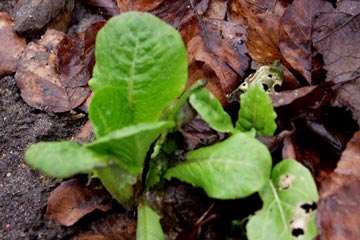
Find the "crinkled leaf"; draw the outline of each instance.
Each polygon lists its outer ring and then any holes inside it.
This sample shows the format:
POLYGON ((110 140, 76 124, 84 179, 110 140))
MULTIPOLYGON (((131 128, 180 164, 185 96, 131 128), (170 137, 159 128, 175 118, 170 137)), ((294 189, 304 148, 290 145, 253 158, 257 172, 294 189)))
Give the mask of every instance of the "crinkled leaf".
POLYGON ((313 239, 317 234, 315 222, 315 214, 316 204, 318 200, 318 195, 315 183, 309 171, 303 166, 295 160, 289 159, 281 162, 274 167, 271 179, 266 187, 260 191, 260 196, 263 201, 263 208, 256 213, 255 216, 251 217, 246 227, 247 231, 247 235, 250 240, 275 239, 282 240, 295 239, 313 239))
POLYGON ((89 109, 89 117, 93 125, 94 130, 96 137, 101 137, 111 132, 134 123, 133 120, 133 112, 128 103, 125 96, 121 95, 121 89, 114 87, 104 87, 95 92, 92 98, 89 109))
POLYGON ((232 132, 234 129, 231 118, 223 109, 221 104, 216 97, 214 97, 206 88, 202 88, 193 92, 190 96, 189 100, 191 104, 194 108, 200 115, 214 130, 222 132, 232 132))
POLYGON ((96 63, 90 84, 95 92, 100 88, 106 86, 118 87, 121 95, 125 97, 130 107, 134 113, 134 123, 155 121, 158 120, 163 108, 174 100, 184 89, 187 79, 187 55, 185 47, 179 34, 176 30, 151 14, 135 12, 128 12, 112 18, 107 23, 99 32, 96 41, 96 63))
POLYGON ((149 123, 143 123, 129 126, 113 132, 95 141, 87 146, 87 148, 100 153, 109 155, 113 161, 131 173, 141 174, 143 169, 144 160, 151 145, 164 129, 175 126, 173 122, 159 121, 161 122, 149 123))
POLYGON ((107 190, 112 196, 115 199, 124 207, 128 209, 134 206, 134 186, 137 182, 139 174, 134 174, 127 171, 119 165, 113 164, 114 165, 97 170, 96 172, 99 178, 107 190))
POLYGON ((239 116, 236 124, 236 128, 241 131, 250 131, 253 127, 258 135, 273 135, 277 127, 275 122, 276 114, 273 108, 272 103, 268 95, 261 86, 255 86, 249 88, 245 93, 241 95, 239 116))
POLYGON ((231 199, 245 197, 261 189, 266 185, 270 175, 272 161, 271 156, 268 150, 264 145, 254 138, 242 133, 237 133, 224 141, 211 146, 202 148, 189 152, 186 162, 170 169, 166 172, 165 177, 169 179, 175 177, 181 180, 189 183, 197 187, 202 187, 210 197, 222 199, 231 199))
POLYGON ((141 240, 158 240, 165 239, 165 236, 162 229, 160 222, 160 217, 156 212, 152 210, 148 204, 143 201, 139 203, 138 208, 138 218, 136 235, 136 239, 141 240))
POLYGON ((32 168, 37 169, 47 174, 48 176, 60 178, 67 178, 80 173, 88 173, 97 168, 103 167, 107 166, 107 162, 108 158, 104 155, 99 154, 83 147, 73 142, 41 142, 32 145, 25 153, 25 157, 26 161, 32 168))

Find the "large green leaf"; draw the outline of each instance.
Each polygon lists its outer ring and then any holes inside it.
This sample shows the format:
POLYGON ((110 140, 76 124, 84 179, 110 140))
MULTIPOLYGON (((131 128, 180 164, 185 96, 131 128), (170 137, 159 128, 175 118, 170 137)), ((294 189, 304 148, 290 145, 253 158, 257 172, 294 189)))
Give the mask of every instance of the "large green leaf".
POLYGON ((184 89, 188 77, 187 70, 187 53, 184 44, 180 35, 175 29, 158 18, 148 13, 132 12, 127 12, 115 17, 111 18, 103 28, 99 31, 96 41, 96 64, 94 68, 93 77, 89 83, 95 92, 105 86, 119 87, 121 95, 125 97, 131 109, 134 113, 134 123, 155 121, 158 120, 163 108, 179 96, 184 89))
POLYGON ((151 145, 164 129, 175 126, 173 122, 163 121, 161 122, 149 123, 143 123, 129 126, 113 132, 101 138, 100 138, 85 147, 99 153, 109 155, 114 162, 126 170, 133 174, 141 174, 144 166, 144 161, 147 153, 151 145))
POLYGON ((108 157, 104 155, 96 153, 73 142, 41 142, 32 145, 25 153, 25 157, 26 161, 32 168, 37 169, 47 174, 48 176, 60 178, 67 178, 80 173, 88 173, 94 170, 94 169, 104 167, 108 165, 108 157))
POLYGON ((273 135, 277 127, 275 122, 276 114, 273 108, 272 103, 268 95, 264 90, 262 86, 253 86, 248 89, 245 93, 240 96, 240 109, 237 122, 236 124, 236 128, 241 131, 248 131, 254 128, 258 135, 266 135, 270 136, 273 135))
POLYGON ((101 137, 111 132, 134 123, 133 116, 133 112, 128 103, 125 96, 122 95, 120 89, 115 87, 103 87, 95 92, 92 98, 89 109, 89 119, 91 120, 94 130, 96 136, 101 137))
POLYGON ((202 187, 210 197, 222 199, 231 199, 249 196, 251 194, 260 190, 267 184, 270 174, 272 161, 271 156, 268 150, 262 143, 246 134, 242 133, 237 133, 224 141, 211 146, 198 149, 193 151, 188 154, 186 162, 170 169, 166 172, 165 177, 169 179, 175 177, 181 180, 189 183, 197 187, 202 187))
POLYGON ((194 109, 198 112, 203 119, 215 130, 221 132, 233 132, 234 128, 230 117, 224 110, 221 104, 216 97, 215 97, 205 88, 200 88, 193 92, 190 96, 189 100, 194 109))
POLYGON ((128 209, 132 208, 134 205, 134 187, 137 182, 139 175, 137 174, 132 174, 125 170, 121 167, 115 164, 104 168, 99 169, 96 171, 99 178, 107 190, 112 196, 115 199, 125 208, 128 209))
POLYGON ((318 199, 317 189, 314 181, 309 171, 299 163, 294 160, 284 160, 275 166, 273 170, 271 179, 266 187, 260 191, 260 196, 263 201, 263 207, 251 218, 246 227, 247 231, 247 235, 250 240, 278 240, 301 239, 305 240, 314 238, 317 234, 315 222, 315 210, 318 199))
POLYGON ((160 217, 157 213, 153 211, 149 205, 144 201, 140 201, 138 207, 138 219, 137 224, 136 239, 139 240, 160 240, 165 239, 165 236, 162 229, 160 222, 160 217))

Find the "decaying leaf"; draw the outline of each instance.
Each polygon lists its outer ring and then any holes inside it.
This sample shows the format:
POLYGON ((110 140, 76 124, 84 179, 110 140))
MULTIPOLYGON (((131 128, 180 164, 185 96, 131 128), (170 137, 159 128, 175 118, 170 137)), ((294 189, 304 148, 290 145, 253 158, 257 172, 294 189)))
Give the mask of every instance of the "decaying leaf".
POLYGON ((36 42, 32 42, 28 44, 21 58, 18 63, 18 69, 15 76, 16 82, 21 91, 21 95, 25 102, 35 108, 47 111, 60 112, 70 111, 80 105, 90 94, 90 90, 87 84, 87 78, 89 78, 88 69, 84 67, 82 62, 79 63, 79 56, 70 54, 66 55, 66 51, 70 51, 74 50, 80 52, 75 42, 67 37, 61 32, 54 30, 48 30, 41 40, 36 42), (63 44, 60 53, 58 48, 61 43, 63 44), (76 77, 81 76, 80 82, 76 77), (56 63, 59 61, 60 66, 56 63), (59 54, 62 54, 59 59, 59 54))
POLYGON ((66 31, 69 25, 72 20, 72 12, 75 6, 75 0, 59 0, 55 1, 47 0, 19 0, 16 6, 15 27, 16 32, 31 34, 39 34, 46 27, 62 31, 66 31))
POLYGON ((151 13, 161 18, 176 28, 178 28, 182 22, 186 20, 190 16, 196 12, 202 15, 208 8, 209 4, 209 0, 185 0, 181 1, 175 0, 166 0, 160 5, 155 9, 151 11, 151 13))
POLYGON ((190 14, 194 13, 194 9, 195 10, 201 13, 204 13, 208 7, 209 0, 184 0, 180 1, 176 0, 130 0, 117 0, 118 6, 121 12, 124 12, 133 10, 146 12, 150 12, 155 15, 159 17, 176 28, 179 26, 183 19, 184 19, 190 14))
POLYGON ((209 207, 213 200, 210 200, 202 190, 180 182, 176 180, 172 180, 172 182, 166 185, 163 191, 152 191, 147 193, 146 198, 152 207, 161 217, 160 221, 166 234, 174 239, 175 239, 179 232, 189 224, 193 225, 209 207))
POLYGON ((120 213, 111 213, 113 214, 108 214, 104 217, 98 220, 99 221, 92 222, 90 226, 91 230, 74 237, 74 240, 136 240, 136 228, 137 224, 135 218, 131 218, 128 214, 120 213))
POLYGON ((314 19, 317 14, 325 9, 332 9, 331 4, 324 0, 319 0, 315 1, 311 0, 295 0, 285 11, 281 19, 280 30, 280 49, 283 56, 293 69, 300 73, 310 85, 314 82, 320 82, 320 80, 315 78, 320 78, 323 76, 316 76, 316 70, 322 67, 322 62, 313 54, 316 54, 312 45, 312 26, 314 22, 314 19))
POLYGON ((352 176, 356 177, 360 179, 360 130, 353 135, 353 136, 348 143, 346 148, 344 152, 343 152, 340 160, 335 171, 336 172, 343 175, 348 176, 352 176))
POLYGON ((61 224, 65 226, 70 226, 77 222, 81 218, 87 214, 97 209, 105 212, 110 210, 113 205, 112 198, 106 192, 101 185, 86 186, 78 180, 72 179, 64 182, 52 192, 48 200, 48 204, 47 211, 45 217, 49 220, 54 221, 61 224))
POLYGON ((333 104, 337 107, 344 107, 351 111, 354 121, 355 119, 360 127, 360 94, 359 96, 360 88, 360 78, 356 79, 357 80, 347 82, 338 86, 337 89, 335 100, 333 104))
POLYGON ((26 42, 24 38, 17 36, 14 30, 14 24, 11 18, 8 14, 4 12, 0 12, 0 42, 3 44, 0 44, 0 77, 5 75, 14 73, 16 69, 17 62, 25 48, 26 42))
POLYGON ((326 79, 329 81, 341 82, 356 78, 360 76, 360 50, 359 46, 360 36, 360 1, 349 1, 353 4, 342 5, 341 10, 336 10, 324 12, 318 15, 314 24, 313 40, 315 48, 323 55, 324 67, 327 71, 326 79))
POLYGON ((360 193, 360 170, 359 166, 360 162, 360 133, 358 130, 348 143, 346 148, 342 155, 340 160, 334 173, 329 176, 325 181, 321 183, 320 190, 320 200, 318 204, 318 211, 317 222, 320 235, 320 239, 360 239, 360 234, 359 230, 360 222, 360 193))
POLYGON ((162 2, 167 1, 165 0, 117 0, 117 4, 121 12, 122 13, 128 11, 134 10, 146 12, 146 11, 150 11, 154 9, 159 6, 162 2))
POLYGON ((198 70, 196 71, 190 71, 190 80, 187 84, 188 86, 194 83, 199 75, 203 75, 208 80, 207 76, 209 72, 215 73, 215 78, 210 78, 209 85, 209 89, 224 105, 226 102, 225 94, 232 92, 240 83, 245 76, 246 72, 250 66, 250 61, 244 41, 246 38, 246 30, 239 25, 221 20, 209 19, 193 15, 192 18, 189 18, 180 25, 179 30, 183 37, 189 53, 189 68, 198 70), (194 73, 197 77, 192 76, 194 73))
POLYGON ((247 36, 246 45, 252 59, 260 63, 266 63, 273 62, 278 59, 282 59, 279 47, 280 38, 279 31, 280 20, 288 4, 284 1, 268 0, 241 0, 237 1, 233 0, 230 6, 230 17, 232 21, 241 24, 247 28, 247 36))

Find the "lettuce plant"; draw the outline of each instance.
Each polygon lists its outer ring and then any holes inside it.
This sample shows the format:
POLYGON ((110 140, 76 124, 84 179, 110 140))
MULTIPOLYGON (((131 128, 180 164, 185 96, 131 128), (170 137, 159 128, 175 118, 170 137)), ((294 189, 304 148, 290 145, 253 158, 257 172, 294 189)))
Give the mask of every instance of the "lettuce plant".
POLYGON ((96 140, 83 146, 70 141, 58 142, 43 142, 32 145, 24 154, 28 164, 52 177, 67 178, 79 173, 90 173, 99 178, 105 187, 118 202, 127 209, 138 207, 137 239, 165 239, 158 216, 145 199, 146 191, 162 179, 170 179, 174 177, 198 187, 203 188, 210 197, 221 199, 232 199, 246 197, 258 191, 264 202, 263 208, 252 217, 247 226, 249 239, 265 239, 270 234, 286 240, 295 233, 304 239, 316 236, 313 207, 310 212, 305 206, 312 206, 318 199, 315 185, 308 171, 294 160, 283 160, 272 169, 271 155, 266 147, 256 139, 254 135, 272 135, 276 128, 275 120, 276 116, 268 96, 261 87, 253 87, 241 96, 241 107, 238 120, 235 126, 216 98, 198 83, 184 92, 187 76, 187 52, 178 32, 164 22, 152 15, 146 13, 128 12, 109 20, 97 36, 95 53, 96 61, 92 78, 89 83, 93 90, 93 96, 89 109, 89 117, 93 125, 96 140), (178 122, 181 106, 188 100, 191 105, 212 128, 230 135, 227 139, 219 143, 192 151, 187 154, 187 161, 170 168, 165 167, 167 159, 157 160, 159 150, 166 141, 166 134, 170 131, 174 131, 182 124, 178 122), (149 172, 144 172, 146 159, 150 161, 149 172), (256 231, 261 227, 262 235, 256 231))

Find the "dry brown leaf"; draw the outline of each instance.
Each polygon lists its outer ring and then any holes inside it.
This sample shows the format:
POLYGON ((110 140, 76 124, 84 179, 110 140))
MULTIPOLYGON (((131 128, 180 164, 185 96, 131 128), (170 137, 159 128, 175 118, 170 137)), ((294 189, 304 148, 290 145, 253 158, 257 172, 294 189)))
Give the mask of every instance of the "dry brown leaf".
POLYGON ((345 107, 352 112, 353 119, 357 121, 357 122, 360 127, 360 94, 359 96, 360 88, 360 78, 359 78, 354 81, 347 82, 338 86, 337 89, 336 97, 334 102, 334 106, 339 107, 345 107))
POLYGON ((317 219, 317 223, 320 240, 327 240, 360 239, 360 234, 359 230, 360 222, 360 179, 352 177, 334 173, 331 177, 322 183, 320 190, 320 201, 318 202, 317 219))
POLYGON ((199 16, 194 15, 190 17, 180 25, 179 30, 186 44, 189 55, 189 77, 188 86, 198 79, 196 77, 205 77, 209 82, 209 88, 215 96, 217 96, 224 106, 226 103, 226 99, 225 95, 233 91, 241 82, 250 66, 250 61, 244 41, 245 37, 245 30, 240 25, 220 20, 203 18, 199 16), (202 75, 198 71, 203 71, 202 75), (215 73, 215 79, 213 74, 208 73, 215 73), (212 77, 208 78, 209 74, 212 77))
POLYGON ((356 177, 360 179, 360 130, 353 135, 353 136, 348 143, 346 148, 342 155, 335 171, 336 172, 343 175, 352 176, 356 177))
POLYGON ((157 16, 173 26, 173 27, 177 28, 184 19, 186 19, 189 14, 193 14, 195 10, 200 14, 202 14, 208 9, 209 0, 185 0, 181 1, 175 0, 158 0, 154 1, 150 0, 118 0, 117 2, 121 12, 124 12, 132 10, 147 12, 149 12, 157 16))
POLYGON ((232 0, 230 4, 230 20, 245 26, 247 31, 247 38, 246 43, 249 53, 253 60, 257 61, 259 63, 270 63, 282 58, 279 47, 280 38, 279 31, 280 20, 288 4, 282 1, 270 0, 232 0))
POLYGON ((41 40, 36 42, 32 42, 28 44, 21 58, 18 63, 18 69, 15 76, 16 83, 21 91, 21 95, 25 102, 35 108, 47 111, 60 112, 70 111, 80 105, 90 94, 90 90, 83 78, 81 84, 74 81, 63 82, 64 74, 62 79, 57 72, 57 48, 59 44, 65 37, 64 33, 54 30, 48 30, 41 40))
POLYGON ((336 10, 324 12, 318 15, 314 24, 313 41, 314 45, 321 54, 322 54, 324 62, 324 67, 327 71, 326 79, 329 81, 335 81, 336 83, 358 78, 360 75, 360 49, 359 45, 360 39, 360 1, 350 1, 354 4, 348 5, 344 5, 340 10, 336 10))
POLYGON ((17 62, 24 50, 26 45, 25 39, 19 36, 17 36, 14 30, 14 24, 11 18, 8 14, 4 12, 0 12, 0 42, 3 44, 0 44, 0 77, 10 74, 14 73, 16 69, 17 62))
POLYGON ((83 233, 79 235, 74 237, 74 240, 136 240, 136 229, 137 223, 135 218, 130 218, 128 213, 124 212, 125 213, 116 213, 108 214, 103 218, 95 222, 92 222, 90 227, 91 231, 83 233))
POLYGON ((72 20, 72 13, 75 6, 75 0, 67 0, 69 1, 61 0, 54 1, 50 0, 19 0, 16 5, 15 28, 16 31, 22 33, 26 33, 30 35, 36 35, 42 32, 45 27, 54 29, 65 32, 68 28, 69 25, 72 20))
POLYGON ((77 222, 81 218, 87 214, 92 212, 97 209, 105 212, 110 210, 113 206, 112 197, 99 185, 86 186, 77 179, 73 179, 62 182, 61 185, 51 192, 50 196, 48 200, 48 205, 47 210, 45 216, 46 219, 59 223, 65 226, 70 226, 77 222))
POLYGON ((320 199, 318 206, 317 222, 320 240, 324 239, 360 239, 360 234, 359 230, 360 222, 360 167, 360 130, 353 135, 352 139, 348 142, 347 146, 340 159, 334 173, 331 174, 325 181, 321 183, 320 190, 320 199))
POLYGON ((151 13, 159 17, 176 28, 178 28, 182 22, 186 20, 190 16, 196 12, 201 15, 208 9, 209 0, 185 0, 181 1, 175 0, 166 0, 160 5, 155 9, 152 10, 151 13))
POLYGON ((294 69, 302 75, 309 84, 321 82, 321 78, 323 78, 323 73, 318 69, 321 69, 322 65, 321 59, 313 54, 315 54, 312 44, 312 24, 313 26, 315 16, 320 12, 333 9, 330 3, 324 0, 295 0, 285 11, 281 19, 280 30, 280 42, 279 46, 282 54, 285 59, 290 65, 294 69))
POLYGON ((120 10, 121 13, 133 10, 147 12, 153 10, 157 7, 163 2, 167 0, 117 0, 117 4, 120 10))

